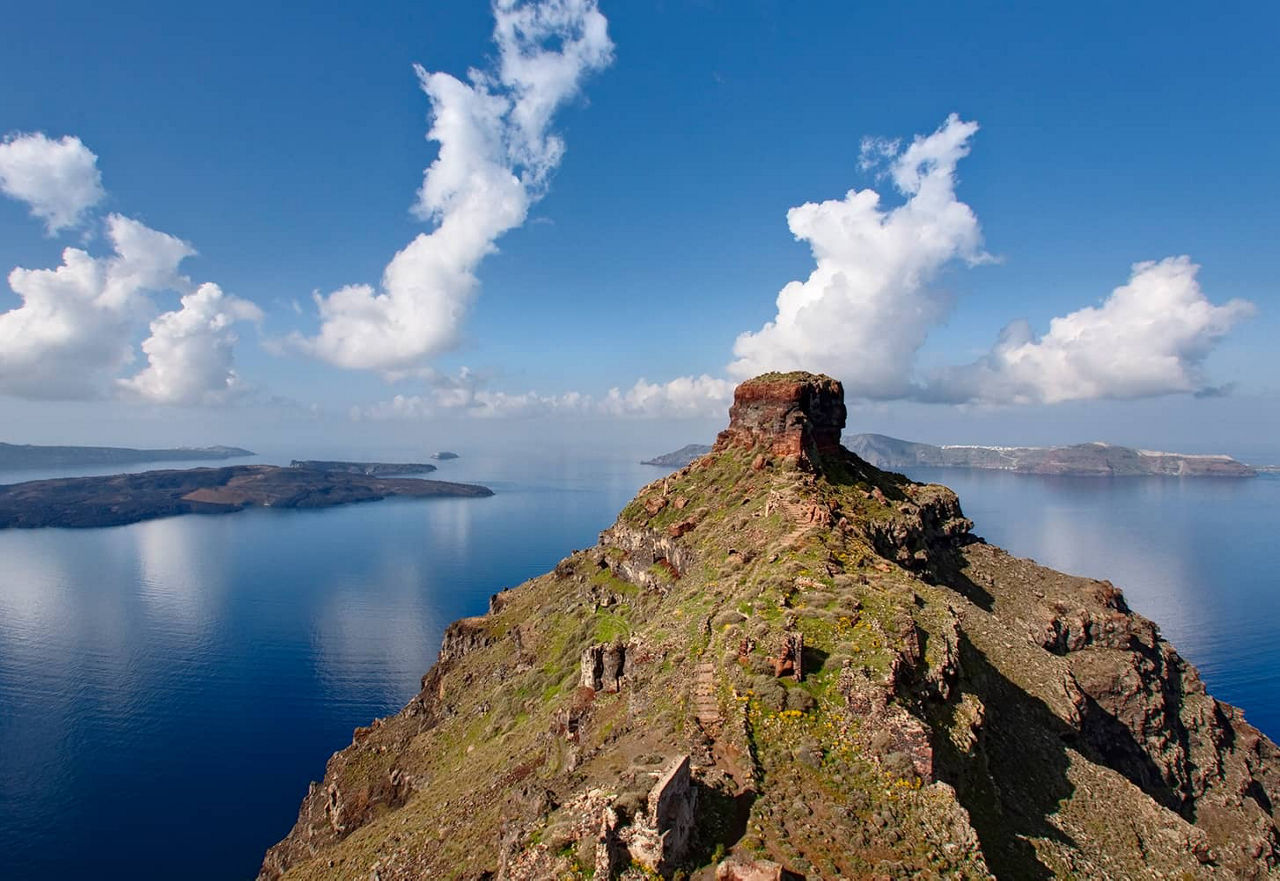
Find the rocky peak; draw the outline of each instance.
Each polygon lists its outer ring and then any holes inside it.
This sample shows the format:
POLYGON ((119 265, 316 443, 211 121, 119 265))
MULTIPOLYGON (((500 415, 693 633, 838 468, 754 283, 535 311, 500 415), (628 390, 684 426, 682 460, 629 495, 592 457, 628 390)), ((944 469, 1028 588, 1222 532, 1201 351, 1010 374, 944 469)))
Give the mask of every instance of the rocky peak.
POLYGON ((419 694, 399 713, 360 729, 309 790, 291 834, 266 855, 259 881, 596 878, 767 881, 783 878, 1032 878, 1075 877, 1280 879, 1280 748, 1207 693, 1195 670, 1109 584, 1057 573, 974 539, 952 491, 879 470, 838 445, 846 414, 838 381, 795 372, 762 376, 738 386, 729 426, 711 453, 643 487, 595 547, 574 553, 548 573, 493 597, 488 614, 454 623, 419 694))
POLYGON ((736 388, 728 428, 718 435, 715 450, 723 450, 729 447, 762 448, 773 456, 798 459, 812 464, 822 456, 838 450, 847 415, 841 382, 824 375, 800 372, 766 374, 742 383, 736 388))

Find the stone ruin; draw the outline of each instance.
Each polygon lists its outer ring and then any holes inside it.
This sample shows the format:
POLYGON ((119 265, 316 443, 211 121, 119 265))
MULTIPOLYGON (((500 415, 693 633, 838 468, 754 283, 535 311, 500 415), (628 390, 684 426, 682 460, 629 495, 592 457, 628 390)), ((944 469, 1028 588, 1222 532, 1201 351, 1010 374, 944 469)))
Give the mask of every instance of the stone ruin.
POLYGON ((597 844, 594 877, 609 878, 629 861, 658 874, 666 874, 687 855, 691 843, 696 817, 696 791, 693 787, 689 755, 682 755, 672 759, 655 774, 656 780, 648 795, 644 812, 632 818, 629 825, 620 825, 621 819, 613 807, 606 808, 602 814, 600 836, 597 844))
POLYGON ((783 870, 781 865, 775 862, 767 860, 754 860, 738 857, 725 860, 716 867, 715 881, 783 881, 783 870))
POLYGON ((782 636, 777 656, 768 659, 773 663, 775 677, 780 678, 790 675, 798 682, 803 679, 803 634, 798 631, 789 631, 782 636))

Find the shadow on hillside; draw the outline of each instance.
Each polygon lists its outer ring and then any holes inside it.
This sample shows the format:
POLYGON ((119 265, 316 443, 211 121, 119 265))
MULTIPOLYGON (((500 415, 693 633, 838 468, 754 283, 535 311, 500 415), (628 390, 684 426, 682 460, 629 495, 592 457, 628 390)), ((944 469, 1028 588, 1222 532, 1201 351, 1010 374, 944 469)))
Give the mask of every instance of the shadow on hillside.
POLYGON ((802 652, 802 669, 806 676, 815 675, 822 672, 825 668, 826 663, 829 658, 829 653, 815 646, 805 645, 802 652))
POLYGON ((994 609, 994 598, 991 593, 971 579, 966 572, 968 564, 963 552, 964 547, 984 541, 973 536, 970 541, 960 542, 950 546, 933 548, 931 552, 929 570, 925 573, 931 581, 956 591, 985 611, 990 612, 994 609))
POLYGON ((954 787, 960 802, 968 811, 990 869, 998 878, 1031 881, 1055 878, 1052 868, 1042 863, 1029 839, 1040 838, 1073 846, 1074 841, 1049 822, 1061 802, 1075 790, 1067 775, 1069 760, 1068 750, 1077 733, 1054 714, 1047 705, 1008 679, 962 633, 960 643, 960 662, 967 681, 965 690, 974 692, 985 704, 985 713, 975 747, 963 753, 945 732, 954 724, 958 704, 947 705, 934 727, 933 745, 936 777, 954 787))
POLYGON ((719 854, 727 853, 743 838, 747 831, 751 809, 757 797, 757 792, 748 789, 733 796, 721 789, 705 785, 696 779, 692 782, 696 792, 697 816, 692 847, 685 863, 690 869, 712 864, 719 854))
POLYGON ((839 454, 827 454, 816 458, 822 475, 830 483, 841 486, 867 485, 878 488, 889 501, 899 502, 908 498, 902 487, 913 482, 904 475, 879 469, 841 446, 839 454))

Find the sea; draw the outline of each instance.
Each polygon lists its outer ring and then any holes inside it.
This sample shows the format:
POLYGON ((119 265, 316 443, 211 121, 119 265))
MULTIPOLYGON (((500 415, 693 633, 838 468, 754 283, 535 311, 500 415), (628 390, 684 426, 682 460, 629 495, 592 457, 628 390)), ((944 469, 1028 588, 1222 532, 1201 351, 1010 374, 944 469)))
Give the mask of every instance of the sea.
MULTIPOLYGON (((252 879, 267 847, 288 833, 310 781, 321 779, 328 756, 351 742, 352 728, 395 712, 415 694, 451 619, 485 612, 490 595, 549 569, 571 550, 590 546, 639 487, 665 473, 630 456, 569 453, 471 457, 441 463, 437 478, 484 483, 497 493, 491 498, 395 500, 313 511, 257 510, 222 516, 185 516, 103 529, 0 530, 0 879, 252 879)), ((1064 571, 1111 580, 1200 670, 1213 695, 1243 708, 1248 721, 1280 740, 1280 590, 1273 545, 1280 506, 1280 479, 1076 478, 919 467, 909 476, 952 486, 980 536, 1011 551, 1064 571)), ((7 472, 0 484, 54 473, 7 472)))

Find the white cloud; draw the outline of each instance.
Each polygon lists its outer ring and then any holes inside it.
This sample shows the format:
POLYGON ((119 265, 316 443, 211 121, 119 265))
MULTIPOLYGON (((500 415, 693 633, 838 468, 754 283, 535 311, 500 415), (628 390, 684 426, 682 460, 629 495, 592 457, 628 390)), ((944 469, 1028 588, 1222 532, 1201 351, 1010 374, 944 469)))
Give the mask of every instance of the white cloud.
POLYGON ((233 347, 238 340, 233 327, 238 322, 260 322, 263 317, 261 310, 249 301, 225 294, 217 284, 204 283, 194 292, 182 297, 180 309, 159 315, 150 325, 151 335, 141 345, 148 359, 148 366, 132 378, 119 380, 121 388, 152 402, 166 404, 220 404, 244 391, 244 386, 233 365, 233 347))
POLYGON ((665 384, 654 384, 642 379, 629 389, 613 388, 601 398, 576 392, 550 396, 530 391, 515 393, 489 390, 487 379, 464 368, 456 375, 433 375, 429 392, 422 395, 402 395, 365 407, 353 407, 350 414, 353 420, 423 420, 449 413, 485 418, 510 418, 557 415, 600 416, 638 418, 667 418, 671 419, 725 416, 734 385, 731 381, 706 376, 682 377, 665 384))
POLYGON ((477 289, 475 270, 502 234, 523 223, 565 150, 562 140, 548 131, 554 111, 577 93, 583 77, 611 62, 612 50, 605 19, 594 0, 495 0, 493 6, 498 63, 492 71, 471 70, 467 83, 449 75, 415 68, 432 107, 433 123, 427 137, 439 143, 438 156, 426 171, 413 210, 438 225, 399 251, 384 270, 380 292, 366 284, 351 285, 316 299, 322 323, 318 336, 307 339, 295 336, 294 343, 313 355, 338 366, 395 373, 408 370, 456 344, 462 321, 477 289))
POLYGON ((1037 339, 1025 320, 1007 325, 989 354, 972 364, 941 371, 924 391, 926 399, 960 402, 1007 403, 1053 403, 1082 399, 1146 397, 1174 393, 1212 392, 1200 368, 1205 357, 1235 323, 1253 314, 1253 305, 1237 298, 1217 307, 1206 298, 1196 277, 1199 267, 1183 256, 1135 264, 1128 284, 1116 288, 1100 306, 1084 308, 1051 321, 1048 333, 1037 339))
POLYGON ((96 258, 80 248, 64 248, 61 265, 53 269, 13 269, 8 282, 23 304, 0 314, 0 393, 36 400, 88 400, 116 394, 168 405, 224 402, 242 386, 233 366, 234 322, 261 319, 261 311, 250 302, 224 294, 216 284, 205 284, 182 297, 180 308, 160 315, 150 323, 151 335, 141 344, 149 363, 134 378, 117 378, 136 358, 135 339, 157 308, 152 294, 169 291, 192 291, 192 282, 178 271, 182 262, 196 253, 189 243, 115 213, 105 219, 106 236, 113 253, 96 258))
POLYGON ((666 418, 682 418, 726 416, 735 384, 731 381, 705 375, 681 377, 664 384, 652 384, 642 378, 630 389, 624 392, 617 388, 611 389, 600 405, 601 411, 614 415, 666 418))
POLYGON ((49 234, 78 225, 88 210, 104 198, 105 194, 96 164, 98 158, 78 138, 69 136, 54 141, 42 133, 12 135, 0 143, 0 190, 9 197, 28 203, 32 215, 44 221, 49 234))
MULTIPOLYGON (((224 295, 217 285, 205 284, 195 291, 190 280, 178 272, 181 262, 197 253, 189 243, 116 213, 103 222, 112 254, 96 258, 81 248, 65 248, 61 265, 53 269, 12 269, 8 282, 23 304, 0 314, 0 394, 47 400, 92 399, 114 394, 161 403, 214 403, 226 400, 242 386, 233 366, 234 322, 261 319, 261 310, 247 301, 224 295), (132 379, 117 378, 136 359, 135 338, 157 309, 152 294, 168 291, 184 292, 180 309, 156 317, 142 346, 149 364, 132 379)), ((104 197, 96 156, 75 136, 54 141, 41 134, 14 136, 0 145, 0 186, 6 194, 30 203, 33 215, 44 219, 50 232, 80 223, 86 211, 104 197)))
POLYGON ((112 377, 134 358, 130 335, 151 307, 147 294, 187 284, 177 272, 181 261, 195 252, 186 242, 114 213, 106 219, 106 232, 113 249, 112 256, 96 258, 77 248, 66 248, 59 268, 34 270, 16 268, 9 274, 9 285, 24 303, 0 315, 0 393, 35 399, 85 399, 104 395, 112 377))
POLYGON ((881 399, 908 395, 915 356, 930 330, 946 316, 949 297, 929 286, 942 268, 956 259, 972 264, 989 259, 983 251, 979 222, 970 207, 955 198, 956 165, 968 152, 977 123, 962 121, 954 114, 934 134, 917 138, 900 154, 894 141, 864 141, 863 160, 872 164, 893 154, 888 174, 906 202, 888 211, 881 207, 879 194, 872 190, 850 190, 843 199, 802 205, 788 211, 788 225, 796 238, 809 243, 817 265, 806 281, 791 281, 777 296, 777 316, 758 331, 741 334, 733 346, 736 359, 727 368, 733 376, 744 378, 772 370, 804 369, 829 373, 841 379, 850 397, 881 399))

